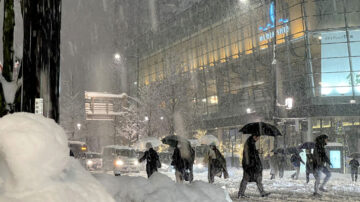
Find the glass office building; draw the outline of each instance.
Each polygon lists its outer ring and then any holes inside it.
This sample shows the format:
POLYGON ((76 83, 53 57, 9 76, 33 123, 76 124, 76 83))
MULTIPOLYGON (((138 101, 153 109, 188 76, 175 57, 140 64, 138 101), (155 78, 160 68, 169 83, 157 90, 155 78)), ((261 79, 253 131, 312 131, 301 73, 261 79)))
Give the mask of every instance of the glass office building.
POLYGON ((294 144, 311 138, 314 133, 327 132, 333 141, 345 143, 352 152, 360 146, 360 98, 360 5, 358 0, 264 0, 251 1, 225 0, 204 0, 160 26, 158 32, 149 32, 136 39, 134 44, 138 57, 137 65, 133 64, 133 69, 137 69, 136 83, 140 86, 160 83, 167 75, 167 68, 176 68, 177 75, 182 76, 188 74, 195 75, 199 85, 196 85, 196 102, 200 106, 206 129, 227 135, 233 134, 236 129, 247 122, 262 120, 280 125, 286 134, 294 137, 287 139, 288 144, 294 144), (286 99, 292 103, 286 103, 286 99))

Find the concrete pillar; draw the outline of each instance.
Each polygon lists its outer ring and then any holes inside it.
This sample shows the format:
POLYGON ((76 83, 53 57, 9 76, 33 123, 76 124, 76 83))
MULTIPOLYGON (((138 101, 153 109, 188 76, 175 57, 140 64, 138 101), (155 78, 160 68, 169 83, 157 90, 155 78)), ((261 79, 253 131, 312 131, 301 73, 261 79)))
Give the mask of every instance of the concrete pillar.
POLYGON ((313 130, 312 126, 313 128, 312 122, 312 118, 310 117, 307 119, 308 123, 308 130, 306 136, 306 138, 305 138, 307 142, 309 142, 313 141, 314 137, 313 139, 313 130))

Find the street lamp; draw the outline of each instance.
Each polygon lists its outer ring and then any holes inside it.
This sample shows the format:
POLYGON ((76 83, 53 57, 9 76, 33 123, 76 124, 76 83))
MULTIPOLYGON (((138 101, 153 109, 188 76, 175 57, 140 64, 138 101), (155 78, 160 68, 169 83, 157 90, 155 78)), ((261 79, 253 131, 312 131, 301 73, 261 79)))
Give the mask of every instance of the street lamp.
POLYGON ((289 97, 285 99, 285 105, 286 109, 290 109, 289 110, 293 108, 293 98, 289 97))
POLYGON ((118 53, 117 52, 114 56, 115 61, 116 60, 120 60, 121 58, 120 54, 118 53))
POLYGON ((77 127, 79 131, 81 128, 81 124, 79 123, 77 123, 77 127))

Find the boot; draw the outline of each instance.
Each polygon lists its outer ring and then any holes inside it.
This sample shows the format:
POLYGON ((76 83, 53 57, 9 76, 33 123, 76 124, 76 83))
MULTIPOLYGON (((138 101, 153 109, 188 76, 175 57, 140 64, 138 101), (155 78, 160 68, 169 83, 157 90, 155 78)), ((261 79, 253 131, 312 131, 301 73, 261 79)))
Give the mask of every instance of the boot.
POLYGON ((240 194, 239 192, 238 196, 239 200, 241 198, 250 198, 250 197, 243 194, 240 194))
POLYGON ((325 189, 324 188, 324 187, 320 187, 319 190, 323 192, 329 192, 325 189))

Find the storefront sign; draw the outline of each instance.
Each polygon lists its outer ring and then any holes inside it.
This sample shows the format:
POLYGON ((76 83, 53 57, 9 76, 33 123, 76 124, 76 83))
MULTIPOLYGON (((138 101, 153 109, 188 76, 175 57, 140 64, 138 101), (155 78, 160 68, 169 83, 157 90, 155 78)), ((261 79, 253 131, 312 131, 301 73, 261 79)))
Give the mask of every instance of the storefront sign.
MULTIPOLYGON (((275 11, 275 6, 273 1, 270 5, 269 9, 269 13, 270 23, 269 23, 264 27, 259 27, 259 30, 267 33, 260 35, 259 40, 260 42, 274 38, 275 34, 275 31, 273 30, 268 32, 265 31, 267 31, 275 27, 276 18, 275 11)), ((287 19, 282 19, 282 18, 278 20, 278 22, 281 26, 281 24, 285 24, 285 25, 277 29, 276 30, 276 35, 281 35, 289 32, 289 28, 287 24, 289 20, 287 19)))

